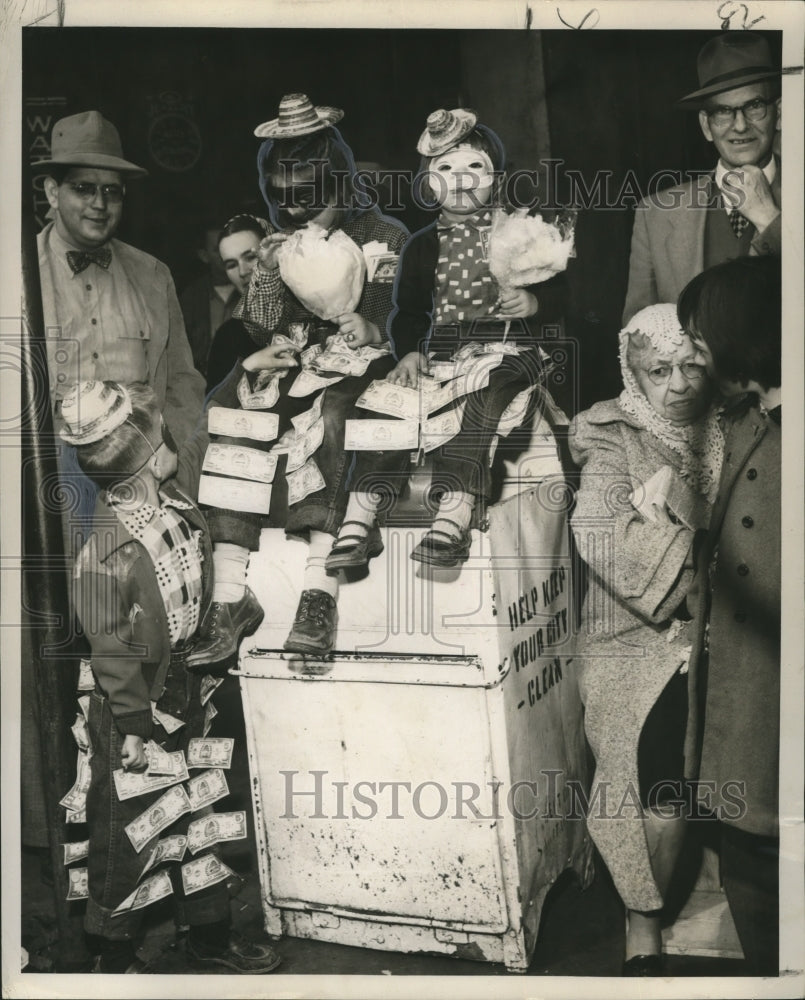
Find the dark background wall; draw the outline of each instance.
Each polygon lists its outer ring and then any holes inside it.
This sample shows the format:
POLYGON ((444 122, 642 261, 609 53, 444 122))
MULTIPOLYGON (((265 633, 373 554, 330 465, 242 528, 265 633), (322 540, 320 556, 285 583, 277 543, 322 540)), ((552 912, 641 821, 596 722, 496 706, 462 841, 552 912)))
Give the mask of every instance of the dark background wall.
MULTIPOLYGON (((571 295, 566 332, 579 343, 580 383, 579 406, 616 394, 620 389, 615 345, 626 287, 630 235, 635 201, 660 171, 695 172, 713 167, 712 149, 700 133, 695 114, 674 109, 674 101, 696 87, 696 53, 712 32, 670 31, 612 31, 165 29, 31 29, 23 37, 23 144, 33 168, 24 188, 35 201, 40 225, 47 209, 35 160, 47 157, 52 122, 63 116, 94 107, 119 126, 126 156, 149 170, 149 178, 129 185, 121 237, 167 261, 180 288, 194 275, 193 232, 207 219, 223 221, 238 210, 263 211, 256 181, 257 124, 275 116, 281 95, 300 89, 317 103, 337 105, 347 112, 339 127, 360 162, 377 169, 416 170, 415 144, 428 113, 438 107, 471 106, 502 137, 513 169, 538 169, 547 158, 558 160, 555 185, 541 185, 541 200, 563 204, 582 193, 582 207, 577 224, 577 256, 567 271, 571 295), (605 185, 595 188, 602 171, 610 172, 605 185), (593 205, 583 207, 585 188, 593 205), (573 171, 582 185, 569 183, 573 171)), ((428 222, 428 215, 409 202, 401 210, 391 209, 413 230, 428 222)), ((780 34, 768 36, 779 54, 780 34)))

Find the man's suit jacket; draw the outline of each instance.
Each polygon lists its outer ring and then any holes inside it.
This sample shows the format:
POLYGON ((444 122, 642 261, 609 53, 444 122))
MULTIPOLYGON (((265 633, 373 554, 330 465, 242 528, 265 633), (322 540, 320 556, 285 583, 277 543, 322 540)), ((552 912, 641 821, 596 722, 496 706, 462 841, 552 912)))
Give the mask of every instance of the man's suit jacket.
MULTIPOLYGON (((167 266, 147 253, 113 238, 107 244, 120 263, 128 279, 138 292, 149 317, 150 338, 143 341, 149 376, 149 385, 153 388, 163 415, 177 443, 182 444, 190 435, 201 417, 205 390, 205 380, 195 369, 172 277, 167 266)), ((47 247, 50 224, 37 237, 43 308, 46 327, 53 328, 58 326, 52 276, 47 247)), ((52 374, 55 362, 52 356, 53 345, 48 342, 48 358, 52 374)))
MULTIPOLYGON (((684 184, 666 189, 642 200, 636 211, 631 246, 629 277, 623 320, 625 325, 641 308, 658 303, 675 303, 686 284, 704 269, 704 240, 708 206, 711 200, 714 183, 712 172, 684 184)), ((750 255, 781 254, 781 215, 766 228, 757 233, 752 240, 750 255)), ((781 206, 780 187, 780 161, 772 187, 772 193, 777 207, 781 206)))

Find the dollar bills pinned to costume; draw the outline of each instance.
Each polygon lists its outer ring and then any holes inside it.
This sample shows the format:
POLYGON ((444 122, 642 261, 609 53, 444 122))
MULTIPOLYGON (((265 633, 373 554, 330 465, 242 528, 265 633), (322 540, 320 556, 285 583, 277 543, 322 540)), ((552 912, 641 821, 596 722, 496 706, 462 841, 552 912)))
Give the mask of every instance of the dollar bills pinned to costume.
POLYGON ((184 725, 183 721, 174 717, 158 708, 155 702, 152 702, 152 717, 154 722, 162 726, 166 733, 171 734, 184 725))
POLYGON ((90 751, 90 741, 87 721, 85 716, 78 714, 75 722, 71 728, 77 745, 80 750, 86 752, 90 751))
POLYGON ((534 387, 531 386, 517 394, 504 411, 500 418, 497 430, 497 435, 506 437, 514 429, 522 424, 525 420, 534 387))
POLYGON ((337 373, 341 375, 359 376, 364 374, 372 361, 388 355, 390 350, 388 345, 365 345, 355 348, 351 347, 343 334, 338 333, 328 337, 323 352, 314 359, 312 367, 318 374, 337 373))
POLYGON ((189 780, 186 787, 191 811, 195 812, 204 807, 210 805, 229 794, 229 789, 224 772, 219 768, 207 771, 189 780))
POLYGON ((91 777, 90 760, 90 753, 79 750, 77 758, 76 778, 72 788, 60 799, 60 804, 72 813, 86 809, 86 797, 89 789, 91 777))
POLYGON ((288 392, 288 397, 304 397, 320 391, 341 380, 345 376, 342 374, 336 374, 325 377, 316 373, 311 369, 303 369, 298 375, 288 392))
POLYGON ((288 504, 292 505, 300 502, 311 494, 317 492, 325 487, 325 481, 318 467, 313 459, 309 459, 301 468, 287 474, 288 504))
POLYGON ((85 719, 88 720, 89 715, 90 695, 86 694, 77 699, 78 704, 85 719))
POLYGON ((422 447, 425 452, 431 451, 449 441, 459 433, 466 403, 462 402, 458 407, 424 421, 422 427, 422 447))
POLYGON ((245 411, 241 409, 218 406, 212 406, 208 411, 208 430, 211 435, 216 435, 243 438, 262 441, 272 441, 277 437, 279 426, 279 417, 277 413, 245 411))
POLYGON ((237 389, 238 399, 242 408, 248 410, 268 409, 274 406, 279 398, 279 378, 280 372, 273 372, 270 378, 264 381, 260 388, 250 386, 248 376, 245 372, 239 381, 237 389))
POLYGON ((152 850, 148 861, 142 871, 141 876, 163 862, 177 862, 182 860, 185 854, 187 846, 187 836, 180 834, 174 834, 159 840, 152 850))
POLYGON ((213 719, 217 716, 218 712, 213 703, 209 702, 205 708, 205 713, 203 729, 203 736, 206 737, 210 731, 213 719))
POLYGON ((66 898, 68 900, 86 899, 89 895, 88 884, 88 867, 85 867, 71 869, 68 873, 68 892, 66 898))
POLYGON ((118 799, 122 801, 139 796, 146 793, 169 787, 187 779, 189 775, 182 750, 170 755, 175 760, 175 764, 178 769, 172 773, 164 774, 151 774, 147 772, 140 772, 126 771, 121 768, 113 771, 113 778, 118 799))
POLYGON ((200 696, 201 704, 205 705, 215 691, 223 682, 224 677, 216 677, 210 674, 205 674, 201 680, 200 689, 200 696))
POLYGON ((81 841, 69 842, 64 844, 64 865, 66 866, 88 857, 89 851, 89 839, 81 841))
POLYGON ((229 476, 270 484, 274 479, 277 463, 277 456, 271 453, 244 446, 219 442, 213 442, 208 445, 202 467, 203 472, 229 476))
POLYGON ((291 422, 296 434, 303 434, 309 430, 318 421, 321 416, 323 403, 325 394, 321 393, 315 399, 311 405, 310 409, 291 418, 291 422))
POLYGON ((174 891, 169 875, 164 871, 160 871, 143 882, 113 911, 112 916, 120 915, 124 913, 140 909, 152 904, 169 895, 174 891))
POLYGON ((66 822, 75 824, 86 823, 87 819, 86 814, 86 808, 73 811, 67 809, 66 818, 66 822))
POLYGON ((231 767, 234 745, 234 738, 218 738, 206 739, 192 738, 189 742, 187 752, 187 763, 189 768, 208 767, 218 767, 227 769, 231 767))
POLYGON ((184 765, 184 756, 181 750, 171 753, 167 752, 160 744, 150 739, 143 746, 148 763, 147 774, 152 775, 170 775, 181 773, 184 765))
POLYGON ((182 865, 181 871, 184 893, 188 895, 222 881, 235 874, 230 868, 213 855, 209 854, 195 859, 182 865))
POLYGON ((191 810, 191 804, 183 785, 174 785, 153 804, 127 825, 124 829, 135 851, 139 853, 152 838, 160 833, 183 815, 191 810))
POLYGON ((200 504, 226 509, 259 514, 269 514, 273 485, 266 483, 202 474, 199 481, 198 500, 200 504))
POLYGON ((404 419, 418 420, 420 416, 420 410, 423 405, 420 390, 397 385, 384 380, 373 380, 358 399, 356 405, 362 408, 404 419))
POLYGON ((91 665, 90 659, 81 658, 79 668, 78 691, 93 691, 95 687, 95 680, 91 665))
POLYGON ((345 450, 416 450, 419 442, 419 425, 417 420, 395 420, 349 419, 345 421, 345 450))
POLYGON ((193 821, 189 824, 187 839, 189 851, 194 854, 218 842, 242 839, 246 838, 246 811, 211 814, 193 821))
POLYGON ((300 469, 322 444, 324 437, 324 418, 319 418, 304 432, 297 431, 289 446, 286 473, 289 474, 300 469))

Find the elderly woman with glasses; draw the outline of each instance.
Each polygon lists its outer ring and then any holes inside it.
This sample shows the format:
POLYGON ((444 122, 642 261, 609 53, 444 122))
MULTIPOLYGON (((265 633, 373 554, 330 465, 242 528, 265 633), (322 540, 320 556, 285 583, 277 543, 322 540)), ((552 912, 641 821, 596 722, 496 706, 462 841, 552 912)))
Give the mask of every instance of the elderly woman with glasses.
POLYGON ((580 687, 585 706, 585 730, 597 762, 587 817, 588 827, 628 911, 623 975, 661 975, 660 915, 684 832, 680 801, 683 790, 683 751, 687 713, 686 665, 690 642, 684 602, 695 571, 695 555, 706 528, 719 480, 723 443, 704 357, 680 327, 673 304, 657 304, 639 311, 620 333, 620 356, 624 390, 617 399, 600 402, 575 418, 569 445, 582 474, 571 525, 580 556, 588 566, 588 587, 577 641, 580 687))

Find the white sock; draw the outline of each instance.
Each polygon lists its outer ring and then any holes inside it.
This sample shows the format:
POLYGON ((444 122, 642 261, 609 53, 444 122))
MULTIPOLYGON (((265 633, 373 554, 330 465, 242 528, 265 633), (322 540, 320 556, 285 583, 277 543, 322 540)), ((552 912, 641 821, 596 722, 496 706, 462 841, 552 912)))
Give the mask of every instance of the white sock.
POLYGON ((324 591, 337 600, 338 594, 338 577, 334 575, 328 575, 325 568, 325 561, 330 552, 333 540, 330 534, 319 531, 311 530, 306 564, 303 579, 303 590, 315 589, 324 591))
POLYGON ((246 572, 250 553, 248 548, 231 543, 225 543, 215 542, 213 549, 213 558, 214 576, 213 601, 223 603, 234 603, 238 601, 244 596, 246 584, 246 572))
POLYGON ((349 498, 341 529, 339 531, 339 539, 344 535, 356 536, 368 534, 369 530, 373 527, 382 498, 380 494, 372 492, 356 492, 349 493, 349 498))
POLYGON ((459 538, 460 534, 469 528, 476 500, 474 496, 466 493, 449 491, 444 494, 440 501, 438 513, 432 524, 432 530, 443 532, 454 538, 459 538))

